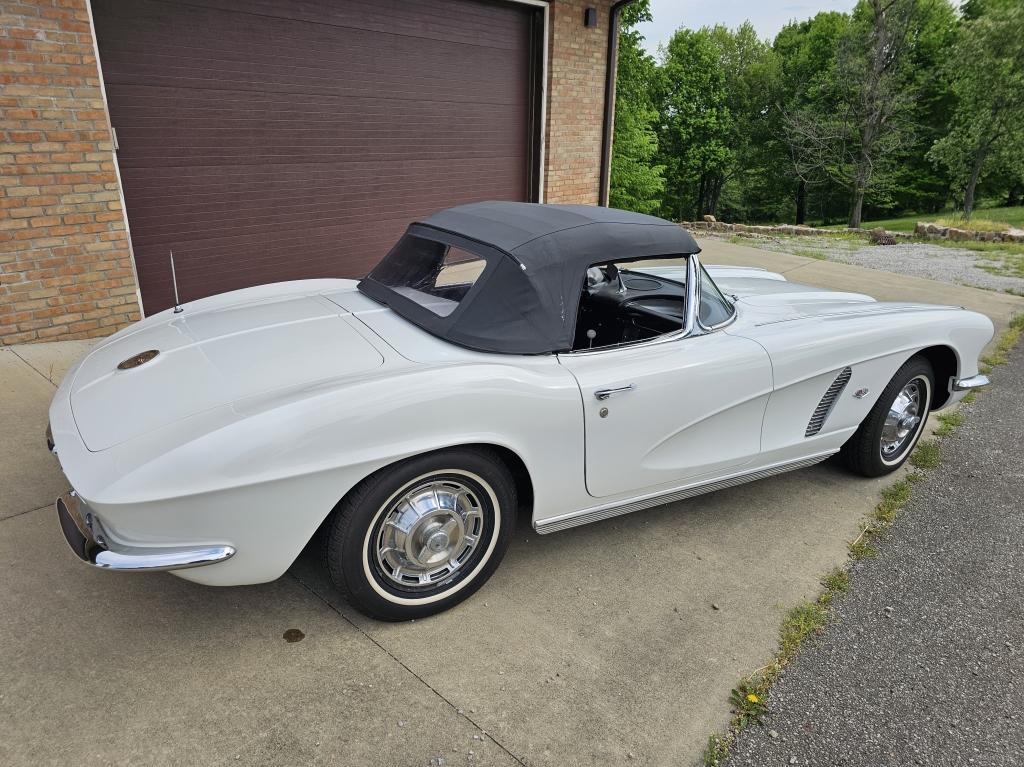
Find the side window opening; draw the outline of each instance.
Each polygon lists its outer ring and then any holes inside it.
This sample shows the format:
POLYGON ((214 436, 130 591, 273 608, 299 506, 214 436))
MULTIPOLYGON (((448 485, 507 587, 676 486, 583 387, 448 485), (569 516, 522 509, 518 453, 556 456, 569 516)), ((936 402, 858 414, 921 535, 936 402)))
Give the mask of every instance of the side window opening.
POLYGON ((441 317, 447 317, 455 310, 482 274, 487 263, 484 257, 466 250, 435 240, 407 234, 391 252, 370 274, 370 278, 384 285, 441 317))
POLYGON ((686 256, 620 263, 610 262, 593 265, 586 273, 577 318, 573 350, 587 350, 629 344, 657 337, 681 329, 685 318, 686 270, 686 256))

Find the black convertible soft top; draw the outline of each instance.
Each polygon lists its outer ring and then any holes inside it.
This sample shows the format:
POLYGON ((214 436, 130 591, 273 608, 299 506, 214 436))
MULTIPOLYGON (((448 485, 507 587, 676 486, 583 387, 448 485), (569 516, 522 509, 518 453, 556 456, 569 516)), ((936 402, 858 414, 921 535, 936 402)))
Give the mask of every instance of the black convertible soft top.
POLYGON ((501 202, 480 202, 447 209, 411 225, 401 240, 360 284, 358 289, 431 333, 458 345, 487 352, 533 354, 566 351, 572 347, 578 306, 588 268, 596 264, 699 253, 699 248, 690 234, 677 225, 655 217, 605 207, 501 202), (452 264, 445 261, 450 248, 487 262, 470 286, 443 287, 437 276, 452 264))

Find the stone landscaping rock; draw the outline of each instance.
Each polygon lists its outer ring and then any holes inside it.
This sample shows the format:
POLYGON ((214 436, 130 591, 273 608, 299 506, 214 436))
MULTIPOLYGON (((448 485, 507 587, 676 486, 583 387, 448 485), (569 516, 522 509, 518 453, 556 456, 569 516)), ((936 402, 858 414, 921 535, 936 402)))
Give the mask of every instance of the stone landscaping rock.
POLYGON ((710 223, 714 223, 718 220, 713 215, 709 214, 705 214, 703 217, 703 221, 710 223))
POLYGON ((869 239, 872 244, 877 245, 896 245, 896 239, 894 235, 883 228, 875 228, 869 232, 869 239))

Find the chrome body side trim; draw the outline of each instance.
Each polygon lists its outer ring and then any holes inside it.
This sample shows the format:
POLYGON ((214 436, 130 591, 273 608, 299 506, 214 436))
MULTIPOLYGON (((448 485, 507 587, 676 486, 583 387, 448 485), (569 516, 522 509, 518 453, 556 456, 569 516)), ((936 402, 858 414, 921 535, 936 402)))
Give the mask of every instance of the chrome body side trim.
POLYGON ((952 391, 968 391, 989 385, 990 381, 987 376, 980 374, 966 378, 954 380, 952 386, 952 391))
POLYGON ((237 552, 231 545, 169 546, 165 547, 135 546, 116 542, 111 539, 99 520, 78 497, 74 490, 70 490, 57 499, 55 504, 62 530, 69 545, 80 560, 97 568, 124 571, 157 571, 178 570, 204 566, 227 560, 237 552))
POLYGON ((832 450, 801 459, 781 463, 707 482, 697 483, 663 492, 586 509, 539 522, 533 525, 539 534, 546 534, 604 519, 629 513, 723 489, 794 470, 807 467, 821 462, 838 451, 832 450))

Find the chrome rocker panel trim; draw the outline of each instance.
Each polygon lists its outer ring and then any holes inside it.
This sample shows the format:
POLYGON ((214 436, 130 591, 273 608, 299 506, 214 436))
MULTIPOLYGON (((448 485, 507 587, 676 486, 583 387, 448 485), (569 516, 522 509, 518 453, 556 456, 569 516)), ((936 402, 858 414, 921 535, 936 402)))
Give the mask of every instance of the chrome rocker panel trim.
POLYGON ((837 452, 832 450, 798 460, 785 462, 709 482, 699 483, 651 495, 591 508, 541 521, 535 525, 536 531, 542 535, 563 530, 603 519, 621 515, 708 493, 809 466, 819 463, 837 452))
POLYGON ((56 499, 55 506, 64 536, 72 550, 80 560, 97 568, 121 571, 157 571, 178 570, 204 566, 227 560, 236 553, 235 547, 227 545, 181 546, 158 547, 125 545, 111 540, 98 519, 83 506, 73 489, 56 499))
POLYGON ((954 380, 952 387, 953 391, 968 391, 989 385, 990 381, 983 373, 963 379, 954 380))

